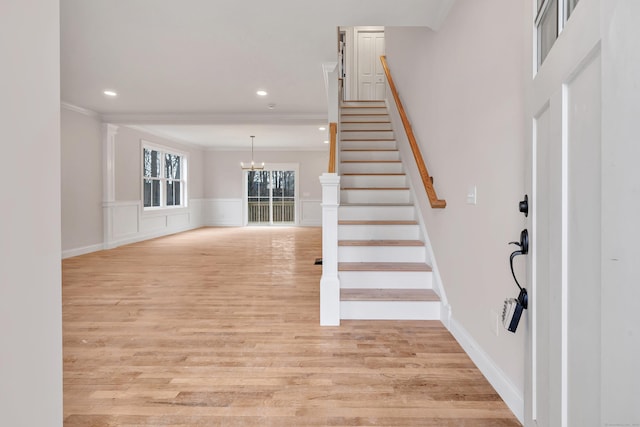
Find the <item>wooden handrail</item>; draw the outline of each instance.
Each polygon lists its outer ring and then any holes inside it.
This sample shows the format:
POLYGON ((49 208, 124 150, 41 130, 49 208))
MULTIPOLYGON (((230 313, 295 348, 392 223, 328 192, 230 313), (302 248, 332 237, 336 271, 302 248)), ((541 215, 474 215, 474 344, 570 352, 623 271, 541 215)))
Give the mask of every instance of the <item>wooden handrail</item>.
POLYGON ((433 183, 432 177, 430 176, 426 167, 410 123, 404 109, 394 83, 385 56, 380 57, 384 71, 398 110, 416 163, 425 189, 429 199, 430 204, 432 208, 446 208, 446 201, 442 199, 438 199, 433 183))
POLYGON ((328 169, 328 173, 336 173, 336 156, 337 134, 337 123, 332 122, 330 125, 330 152, 328 169))

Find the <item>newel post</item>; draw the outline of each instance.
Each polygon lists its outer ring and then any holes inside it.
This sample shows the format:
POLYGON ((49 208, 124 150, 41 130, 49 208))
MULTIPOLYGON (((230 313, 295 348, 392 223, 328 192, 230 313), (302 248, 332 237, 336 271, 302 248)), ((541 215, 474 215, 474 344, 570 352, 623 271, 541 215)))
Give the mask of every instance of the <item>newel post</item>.
POLYGON ((322 189, 322 257, 323 261, 322 268, 322 277, 320 283, 320 325, 325 326, 334 326, 340 324, 340 287, 338 275, 338 210, 340 198, 340 176, 334 173, 324 173, 320 178, 322 189))

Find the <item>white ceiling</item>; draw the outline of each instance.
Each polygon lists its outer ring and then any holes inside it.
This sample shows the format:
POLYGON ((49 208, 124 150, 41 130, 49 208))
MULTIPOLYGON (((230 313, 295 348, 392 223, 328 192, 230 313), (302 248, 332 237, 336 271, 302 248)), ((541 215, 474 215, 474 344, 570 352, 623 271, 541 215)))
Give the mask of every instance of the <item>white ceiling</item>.
POLYGON ((137 126, 151 132, 178 140, 211 147, 246 147, 252 134, 267 147, 322 147, 327 135, 317 128, 326 123, 327 105, 322 65, 336 61, 337 26, 425 26, 437 29, 454 0, 225 0, 61 0, 61 97, 64 102, 96 112, 106 121, 137 126), (102 93, 106 88, 118 92, 117 98, 107 98, 102 93), (255 95, 258 88, 270 92, 265 98, 255 95), (266 108, 271 103, 276 105, 275 109, 266 108))

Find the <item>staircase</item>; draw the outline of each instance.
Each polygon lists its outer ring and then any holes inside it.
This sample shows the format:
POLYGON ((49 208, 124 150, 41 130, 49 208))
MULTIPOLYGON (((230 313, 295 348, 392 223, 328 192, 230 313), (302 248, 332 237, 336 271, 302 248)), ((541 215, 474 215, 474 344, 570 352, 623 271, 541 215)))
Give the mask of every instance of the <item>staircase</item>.
POLYGON ((419 225, 408 182, 395 140, 389 116, 384 101, 348 101, 341 104, 340 155, 340 173, 341 177, 340 204, 338 212, 338 274, 340 282, 340 318, 345 319, 386 319, 419 320, 440 319, 440 299, 432 288, 432 272, 428 262, 428 255, 419 225))

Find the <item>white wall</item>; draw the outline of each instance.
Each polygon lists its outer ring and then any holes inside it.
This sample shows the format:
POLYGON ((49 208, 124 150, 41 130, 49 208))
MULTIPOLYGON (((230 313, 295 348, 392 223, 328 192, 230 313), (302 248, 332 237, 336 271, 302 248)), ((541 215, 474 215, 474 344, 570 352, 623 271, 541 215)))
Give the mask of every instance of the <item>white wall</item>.
MULTIPOLYGON (((420 205, 447 296, 452 309, 452 331, 478 363, 516 415, 522 417, 526 336, 526 319, 522 323, 514 335, 501 328, 496 336, 496 320, 505 298, 518 296, 518 290, 511 276, 508 259, 515 246, 507 246, 508 241, 518 240, 525 218, 518 211, 518 201, 524 196, 524 113, 523 48, 529 29, 523 27, 523 3, 504 0, 459 0, 455 5, 438 33, 422 28, 386 28, 386 49, 389 65, 439 196, 447 200, 447 207, 441 211, 429 208, 414 166, 410 171, 415 187, 422 196, 420 205), (477 186, 477 205, 466 204, 467 190, 472 186, 477 186)), ((523 260, 516 258, 517 271, 524 280, 523 260)))
POLYGON ((77 255, 102 249, 103 239, 103 210, 102 203, 103 199, 102 174, 102 124, 98 116, 89 112, 83 113, 64 106, 61 111, 61 169, 62 245, 63 257, 77 255))
POLYGON ((640 311, 637 306, 640 296, 640 284, 637 267, 640 259, 640 227, 637 222, 640 209, 640 169, 637 164, 640 157, 640 100, 638 89, 638 77, 640 73, 640 29, 637 24, 640 13, 640 3, 635 0, 601 0, 602 70, 602 282, 601 304, 602 322, 601 354, 602 360, 601 425, 640 425, 640 369, 637 364, 640 359, 640 311))
POLYGON ((62 426, 62 364, 60 238, 60 139, 59 2, 54 0, 2 2, 0 17, 0 55, 3 59, 0 74, 0 127, 2 134, 2 208, 0 228, 0 425, 13 427, 62 426))
MULTIPOLYGON (((246 151, 225 151, 217 150, 205 152, 204 170, 205 204, 205 223, 209 225, 242 225, 243 187, 243 177, 240 162, 250 162, 250 153, 246 151)), ((328 164, 328 151, 259 151, 254 154, 255 162, 276 163, 297 163, 299 167, 299 173, 298 216, 300 225, 321 226, 321 187, 318 179, 321 174, 326 171, 328 164)))

